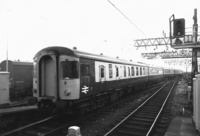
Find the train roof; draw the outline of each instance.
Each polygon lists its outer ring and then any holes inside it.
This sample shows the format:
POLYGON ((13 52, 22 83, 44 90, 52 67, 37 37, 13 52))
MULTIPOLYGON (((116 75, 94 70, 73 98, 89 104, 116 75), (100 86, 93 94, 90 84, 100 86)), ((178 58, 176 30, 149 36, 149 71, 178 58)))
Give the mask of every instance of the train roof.
POLYGON ((81 51, 74 49, 70 49, 66 47, 58 46, 51 46, 53 47, 48 47, 41 50, 37 53, 37 54, 43 51, 51 52, 52 51, 58 54, 62 55, 62 54, 70 56, 82 58, 86 58, 98 60, 117 63, 127 64, 136 65, 142 66, 146 66, 148 65, 144 63, 140 63, 132 61, 125 60, 117 58, 114 58, 102 55, 95 54, 82 51, 81 51))
MULTIPOLYGON (((33 62, 29 62, 21 61, 14 61, 8 60, 8 63, 12 63, 14 65, 33 65, 33 62)), ((5 60, 1 62, 1 64, 6 63, 7 60, 5 60)))
POLYGON ((66 47, 58 46, 50 46, 52 47, 48 47, 43 49, 39 51, 36 55, 39 54, 39 53, 44 51, 49 52, 54 52, 56 54, 62 55, 66 55, 74 57, 82 58, 86 58, 102 61, 118 63, 122 64, 126 64, 142 66, 146 67, 146 66, 154 68, 170 69, 172 68, 167 68, 159 66, 152 66, 148 64, 141 62, 137 62, 125 60, 117 58, 110 57, 103 55, 90 53, 82 51, 80 51, 76 49, 70 49, 66 47))
POLYGON ((141 66, 147 66, 146 64, 142 63, 135 62, 131 60, 130 61, 122 59, 110 57, 109 56, 94 54, 84 52, 76 50, 74 50, 75 54, 77 54, 77 56, 84 58, 89 58, 97 60, 101 60, 111 62, 117 63, 128 64, 141 65, 139 66, 143 65, 141 66))

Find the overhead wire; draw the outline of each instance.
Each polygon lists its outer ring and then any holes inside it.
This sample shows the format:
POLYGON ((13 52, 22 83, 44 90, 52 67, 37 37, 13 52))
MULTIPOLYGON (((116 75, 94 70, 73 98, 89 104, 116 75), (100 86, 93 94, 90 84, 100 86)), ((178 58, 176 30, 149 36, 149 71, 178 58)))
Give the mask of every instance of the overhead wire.
POLYGON ((137 30, 141 32, 146 38, 148 36, 136 25, 127 17, 124 13, 120 10, 109 0, 108 1, 109 3, 123 15, 136 29, 137 27, 137 30))

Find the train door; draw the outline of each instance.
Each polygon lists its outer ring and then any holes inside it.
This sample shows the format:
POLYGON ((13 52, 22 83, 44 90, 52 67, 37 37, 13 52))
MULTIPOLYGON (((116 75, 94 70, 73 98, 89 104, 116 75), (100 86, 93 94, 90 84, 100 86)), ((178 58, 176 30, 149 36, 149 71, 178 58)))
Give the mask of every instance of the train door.
POLYGON ((105 87, 106 83, 105 85, 106 77, 106 71, 104 70, 106 70, 104 65, 100 65, 99 68, 99 75, 100 87, 100 91, 105 91, 105 87))
POLYGON ((82 63, 81 65, 80 63, 80 71, 81 73, 80 78, 81 84, 80 82, 81 86, 80 84, 81 88, 81 93, 84 94, 88 94, 91 89, 90 86, 90 65, 86 63, 82 63))
POLYGON ((59 97, 62 99, 71 100, 75 99, 79 99, 80 97, 80 86, 79 69, 79 59, 74 57, 66 56, 66 55, 64 56, 60 56, 59 63, 60 68, 59 69, 59 88, 59 97))
POLYGON ((119 66, 115 65, 115 72, 116 70, 115 76, 117 81, 120 79, 119 74, 119 66))
POLYGON ((55 80, 56 74, 56 64, 54 60, 55 58, 49 55, 45 55, 47 56, 43 56, 39 61, 40 61, 39 64, 39 84, 40 94, 38 94, 42 97, 55 98, 57 96, 56 93, 56 78, 55 80))
POLYGON ((2 104, 9 103, 10 102, 9 97, 9 73, 7 72, 0 72, 0 106, 2 104))
POLYGON ((128 66, 128 78, 129 82, 128 80, 128 85, 131 85, 131 68, 132 67, 128 66))

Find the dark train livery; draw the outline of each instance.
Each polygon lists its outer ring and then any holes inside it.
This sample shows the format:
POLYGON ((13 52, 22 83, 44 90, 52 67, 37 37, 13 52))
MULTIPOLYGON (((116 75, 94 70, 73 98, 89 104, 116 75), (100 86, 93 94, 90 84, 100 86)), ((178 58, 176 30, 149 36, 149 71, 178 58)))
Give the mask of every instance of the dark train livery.
POLYGON ((33 62, 27 62, 17 61, 5 60, 1 62, 0 66, 0 70, 2 71, 6 71, 7 63, 8 61, 8 72, 10 72, 10 80, 9 78, 10 84, 10 89, 9 87, 10 93, 10 101, 15 100, 27 97, 28 96, 32 96, 33 80, 33 62))
POLYGON ((132 93, 138 86, 143 87, 150 83, 163 80, 167 78, 171 78, 177 75, 181 75, 183 71, 171 69, 165 69, 157 67, 152 67, 145 64, 131 61, 127 61, 116 58, 107 57, 102 55, 97 55, 79 51, 75 49, 72 50, 65 47, 48 47, 43 49, 37 53, 34 59, 34 68, 33 91, 33 95, 37 98, 39 107, 47 107, 50 105, 56 105, 57 108, 64 108, 69 111, 84 109, 85 110, 90 110, 103 105, 108 102, 114 101, 125 94, 132 93))

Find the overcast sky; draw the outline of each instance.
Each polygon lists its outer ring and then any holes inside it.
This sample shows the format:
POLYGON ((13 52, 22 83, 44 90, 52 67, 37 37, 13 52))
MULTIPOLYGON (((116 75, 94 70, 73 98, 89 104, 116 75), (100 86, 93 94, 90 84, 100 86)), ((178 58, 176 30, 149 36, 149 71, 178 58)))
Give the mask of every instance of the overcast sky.
POLYGON ((176 18, 186 18, 186 27, 192 27, 193 21, 194 9, 197 8, 197 12, 198 18, 200 13, 198 7, 200 4, 200 0, 111 0, 110 4, 107 0, 0 0, 0 19, 1 17, 0 26, 0 61, 5 60, 6 58, 6 48, 8 48, 8 56, 10 60, 32 61, 35 54, 44 47, 51 46, 63 46, 71 48, 75 46, 80 50, 99 54, 102 53, 105 55, 114 57, 119 56, 120 58, 131 59, 140 59, 140 53, 143 52, 143 49, 136 50, 134 47, 134 40, 137 39, 163 37, 163 30, 169 37, 169 18, 173 13, 176 18), (131 23, 114 7, 111 3, 112 3, 125 15, 133 22, 131 23))

